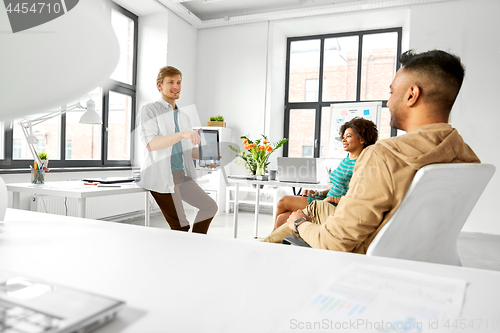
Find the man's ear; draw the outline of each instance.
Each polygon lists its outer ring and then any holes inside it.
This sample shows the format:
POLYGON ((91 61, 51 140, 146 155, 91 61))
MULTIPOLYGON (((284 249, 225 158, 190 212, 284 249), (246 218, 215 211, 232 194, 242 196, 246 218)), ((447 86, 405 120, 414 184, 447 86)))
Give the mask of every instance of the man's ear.
POLYGON ((416 103, 420 95, 420 88, 416 85, 411 85, 407 92, 406 101, 407 106, 411 107, 412 106, 416 103))

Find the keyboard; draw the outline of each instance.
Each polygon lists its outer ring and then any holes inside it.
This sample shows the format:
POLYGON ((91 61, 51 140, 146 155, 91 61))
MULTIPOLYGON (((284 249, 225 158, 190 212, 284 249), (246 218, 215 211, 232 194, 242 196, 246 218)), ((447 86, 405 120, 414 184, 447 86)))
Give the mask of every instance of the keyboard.
POLYGON ((59 328, 63 323, 62 319, 33 310, 27 308, 4 300, 0 300, 0 332, 5 333, 35 333, 48 332, 59 328))

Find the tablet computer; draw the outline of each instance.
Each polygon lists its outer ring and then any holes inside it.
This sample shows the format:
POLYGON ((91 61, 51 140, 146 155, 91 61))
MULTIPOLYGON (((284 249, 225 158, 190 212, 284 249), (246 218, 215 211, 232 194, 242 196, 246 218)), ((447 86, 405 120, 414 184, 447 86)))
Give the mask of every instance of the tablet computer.
POLYGON ((214 130, 200 129, 199 134, 201 138, 201 141, 199 145, 199 164, 201 167, 212 166, 220 166, 220 161, 219 138, 219 130, 214 130))

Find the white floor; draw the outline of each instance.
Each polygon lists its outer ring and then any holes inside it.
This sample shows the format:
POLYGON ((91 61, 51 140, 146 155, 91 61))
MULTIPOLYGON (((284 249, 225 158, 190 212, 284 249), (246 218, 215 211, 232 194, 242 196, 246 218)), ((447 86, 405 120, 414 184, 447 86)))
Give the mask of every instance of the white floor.
MULTIPOLYGON (((500 235, 493 235, 474 233, 462 232, 459 237, 458 242, 458 250, 463 266, 468 267, 500 271, 500 235)), ((240 212, 238 216, 239 217, 238 230, 238 239, 242 239, 260 241, 272 231, 273 223, 273 219, 271 214, 259 214, 258 238, 254 239, 254 212, 240 212)), ((226 237, 230 238, 233 237, 233 213, 218 213, 212 222, 208 234, 210 236, 226 237)), ((170 229, 161 213, 152 213, 150 221, 151 227, 170 229)), ((120 222, 139 225, 144 225, 144 216, 120 222)), ((192 220, 193 216, 193 211, 187 211, 188 219, 192 220)))

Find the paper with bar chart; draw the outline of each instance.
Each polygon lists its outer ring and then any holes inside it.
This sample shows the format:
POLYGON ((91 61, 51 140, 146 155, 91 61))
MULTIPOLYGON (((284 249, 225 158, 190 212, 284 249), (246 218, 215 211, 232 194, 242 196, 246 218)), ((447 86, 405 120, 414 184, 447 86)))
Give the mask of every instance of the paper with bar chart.
POLYGON ((464 298, 467 282, 462 280, 436 277, 431 275, 384 267, 353 264, 333 278, 316 294, 295 313, 291 315, 288 321, 280 328, 280 332, 312 331, 317 332, 389 332, 393 333, 452 332, 452 327, 445 327, 446 323, 450 323, 459 318, 464 298))

